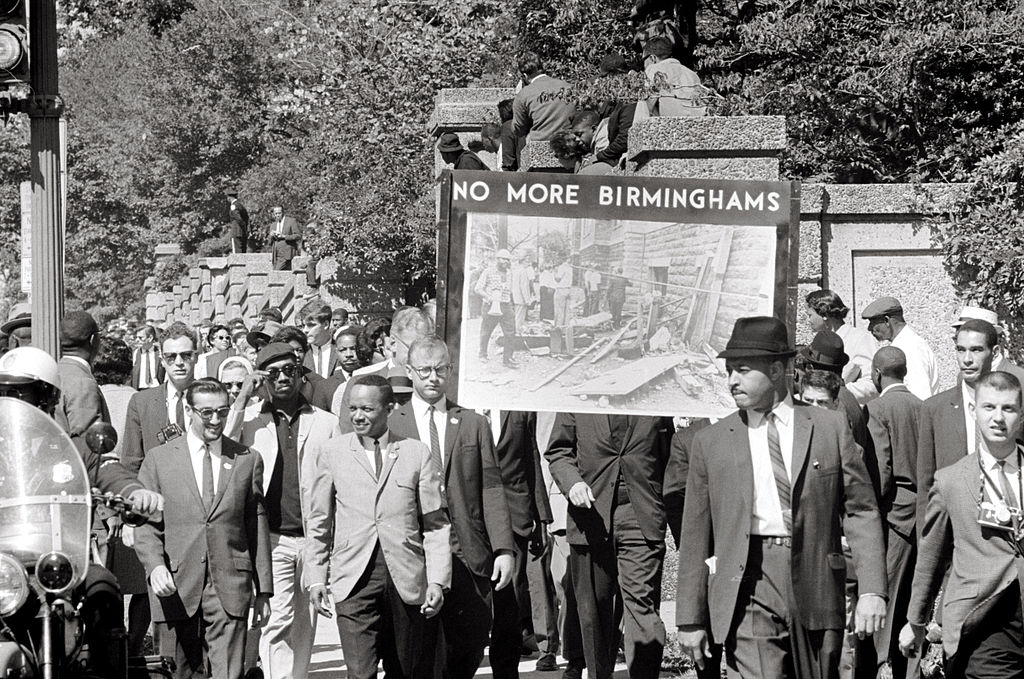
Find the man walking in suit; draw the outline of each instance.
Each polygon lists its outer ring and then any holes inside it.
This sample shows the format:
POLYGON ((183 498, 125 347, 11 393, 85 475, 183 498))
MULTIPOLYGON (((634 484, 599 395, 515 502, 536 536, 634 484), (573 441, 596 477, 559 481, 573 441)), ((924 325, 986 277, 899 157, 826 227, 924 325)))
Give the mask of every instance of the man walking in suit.
POLYGON ((136 550, 144 566, 151 589, 152 616, 172 631, 177 678, 206 676, 206 662, 211 666, 211 676, 237 679, 242 676, 247 620, 253 593, 258 624, 267 619, 272 586, 269 538, 263 504, 262 481, 263 466, 260 456, 222 435, 229 408, 227 391, 217 380, 203 379, 191 384, 185 394, 191 417, 187 433, 148 452, 138 476, 146 487, 165 496, 162 523, 141 525, 136 532, 136 550))
POLYGON ((335 371, 334 376, 347 382, 361 366, 357 350, 360 327, 352 326, 347 326, 338 332, 334 340, 338 361, 338 367, 335 371))
POLYGON ((305 355, 303 365, 324 379, 331 378, 339 366, 339 358, 333 340, 331 325, 331 308, 320 300, 313 300, 300 309, 299 316, 309 344, 309 348, 305 355))
POLYGON ((304 678, 307 673, 315 637, 314 617, 303 581, 304 563, 303 555, 307 542, 310 500, 314 474, 313 450, 329 439, 337 421, 330 413, 309 404, 299 389, 303 370, 289 344, 273 342, 260 349, 256 368, 263 373, 269 400, 255 402, 247 408, 239 432, 230 431, 226 434, 260 455, 263 469, 262 490, 264 494, 271 553, 274 596, 270 603, 270 617, 260 639, 260 653, 264 675, 268 679, 304 678))
POLYGON ((83 437, 87 428, 96 421, 110 422, 110 417, 105 400, 93 375, 91 364, 99 349, 100 335, 96 322, 91 315, 83 311, 71 311, 63 317, 60 328, 62 357, 58 363, 58 373, 60 380, 60 398, 54 414, 56 420, 75 442, 83 437))
POLYGON ((874 389, 881 395, 867 404, 868 426, 881 473, 880 511, 886 527, 886 558, 888 589, 887 625, 873 636, 877 669, 889 663, 893 677, 919 677, 919 667, 916 659, 908 663, 898 651, 896 635, 906 621, 906 613, 917 550, 916 516, 917 504, 916 462, 921 401, 908 390, 903 382, 906 372, 906 357, 899 348, 882 347, 873 358, 871 372, 874 389))
POLYGON ((570 93, 571 85, 566 81, 551 77, 545 73, 539 57, 535 52, 524 52, 518 59, 518 69, 521 75, 523 87, 513 98, 513 131, 516 137, 527 137, 531 141, 543 141, 551 139, 559 130, 568 129, 575 109, 570 93))
POLYGON ((567 538, 570 546, 569 565, 578 611, 588 675, 597 679, 610 679, 614 669, 620 623, 624 614, 625 653, 630 675, 633 679, 657 678, 667 635, 659 614, 662 565, 665 553, 665 531, 668 522, 663 495, 663 482, 669 462, 672 427, 671 419, 617 415, 558 413, 546 455, 556 485, 568 499, 567 538))
POLYGON ((983 320, 971 319, 962 323, 955 333, 954 340, 960 380, 957 385, 924 401, 920 416, 917 463, 917 524, 923 525, 929 494, 936 471, 974 452, 977 441, 973 403, 976 383, 986 374, 992 371, 993 362, 1002 354, 998 333, 992 325, 983 320))
POLYGON ((303 237, 303 233, 297 222, 293 217, 285 216, 281 206, 274 206, 272 210, 273 222, 268 229, 267 246, 272 256, 272 265, 275 270, 286 270, 290 268, 291 262, 298 251, 303 237))
POLYGON ((229 200, 229 234, 232 246, 232 253, 246 253, 249 235, 249 216, 245 207, 238 199, 238 189, 230 188, 224 191, 229 200))
POLYGON ((435 617, 445 604, 444 592, 451 586, 450 525, 444 509, 444 499, 429 448, 417 440, 404 438, 388 430, 388 417, 395 405, 390 385, 382 376, 368 375, 354 379, 349 415, 355 430, 316 448, 306 551, 306 579, 316 611, 329 618, 335 614, 349 679, 375 679, 379 660, 383 659, 386 673, 414 679, 433 678, 437 626, 435 617))
POLYGON ((145 325, 136 330, 135 337, 138 346, 134 354, 131 385, 134 389, 139 390, 157 386, 163 383, 166 373, 165 369, 160 359, 160 353, 156 345, 157 335, 155 328, 151 325, 145 325))
POLYGON ((452 585, 440 617, 445 639, 444 679, 471 679, 480 666, 492 623, 492 588, 499 591, 510 585, 515 570, 514 559, 515 547, 507 503, 489 424, 485 418, 446 399, 445 389, 451 368, 447 346, 439 339, 431 337, 415 341, 408 350, 407 374, 413 383, 414 392, 410 401, 395 409, 388 420, 393 434, 427 443, 441 484, 452 526, 452 585))
POLYGON ((516 570, 512 586, 495 591, 493 599, 494 620, 489 651, 491 669, 496 679, 518 679, 518 665, 522 648, 523 637, 521 620, 532 620, 527 566, 530 555, 543 553, 546 542, 546 527, 552 520, 536 439, 536 414, 518 411, 488 410, 483 413, 490 426, 505 494, 509 509, 515 547, 516 570))
POLYGON ((1021 384, 1012 374, 994 371, 976 380, 974 393, 979 439, 977 448, 951 465, 937 471, 923 524, 906 625, 900 633, 900 647, 909 656, 918 655, 931 617, 934 599, 943 587, 942 636, 946 677, 1024 677, 1024 623, 1022 619, 1021 582, 1024 578, 1024 553, 1021 546, 1022 528, 1022 448, 1018 441, 1021 431, 1021 384), (948 566, 948 581, 943 585, 948 566))
POLYGON ((712 642, 722 644, 729 677, 837 678, 845 621, 845 563, 840 539, 845 536, 852 551, 858 585, 854 631, 859 635, 875 633, 884 624, 886 584, 881 524, 875 494, 861 454, 842 415, 824 409, 794 405, 789 382, 790 361, 794 355, 784 323, 771 317, 738 318, 724 352, 731 393, 740 411, 697 433, 690 452, 682 527, 676 619, 681 647, 702 667, 712 642))

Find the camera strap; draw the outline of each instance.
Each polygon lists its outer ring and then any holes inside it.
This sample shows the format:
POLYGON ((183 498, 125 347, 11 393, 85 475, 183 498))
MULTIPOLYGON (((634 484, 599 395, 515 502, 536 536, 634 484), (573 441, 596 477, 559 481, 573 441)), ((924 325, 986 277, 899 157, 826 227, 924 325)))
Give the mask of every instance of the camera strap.
MULTIPOLYGON (((1017 464, 1018 498, 1016 511, 1011 513, 1011 519, 1013 523, 1013 530, 1011 542, 1015 552, 1018 556, 1024 557, 1024 549, 1020 544, 1024 534, 1022 527, 1020 506, 1024 506, 1020 500, 1024 500, 1024 469, 1022 469, 1022 455, 1019 445, 1016 450, 1017 464)), ((995 482, 985 469, 980 452, 976 455, 978 462, 978 466, 982 476, 981 486, 979 497, 983 500, 986 484, 994 498, 1005 507, 1010 508, 1011 504, 1004 495, 999 484, 995 482)))

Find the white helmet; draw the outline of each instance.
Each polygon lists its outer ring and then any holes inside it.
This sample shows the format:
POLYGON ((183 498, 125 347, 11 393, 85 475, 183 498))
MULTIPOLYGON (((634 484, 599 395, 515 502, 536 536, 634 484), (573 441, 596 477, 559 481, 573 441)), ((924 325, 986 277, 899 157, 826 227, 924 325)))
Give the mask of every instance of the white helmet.
POLYGON ((23 384, 38 381, 50 385, 56 392, 60 387, 57 363, 52 356, 39 348, 28 346, 23 346, 11 350, 0 356, 0 384, 23 384))

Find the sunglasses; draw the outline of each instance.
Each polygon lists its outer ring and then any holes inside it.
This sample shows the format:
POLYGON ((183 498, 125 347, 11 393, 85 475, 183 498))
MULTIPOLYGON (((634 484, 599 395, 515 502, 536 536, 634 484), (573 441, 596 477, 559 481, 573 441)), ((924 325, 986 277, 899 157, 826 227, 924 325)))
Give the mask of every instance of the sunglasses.
POLYGON ((233 388, 239 390, 241 390, 244 384, 241 380, 237 382, 222 382, 226 388, 233 388))
POLYGON ((193 361, 195 355, 195 351, 182 351, 184 352, 172 353, 163 353, 161 357, 164 362, 168 364, 175 364, 179 358, 186 363, 193 361))
POLYGON ((443 365, 441 366, 430 366, 416 367, 410 366, 415 373, 422 379, 428 379, 431 375, 432 372, 442 379, 447 377, 451 369, 451 365, 443 365))
POLYGON ((300 366, 293 364, 291 365, 287 365, 280 368, 271 368, 266 371, 268 378, 272 381, 277 379, 281 373, 290 378, 293 378, 301 374, 302 371, 300 366))
POLYGON ((192 408, 193 412, 197 414, 203 421, 208 421, 212 420, 215 414, 221 420, 226 419, 230 412, 230 406, 225 406, 220 408, 192 408))

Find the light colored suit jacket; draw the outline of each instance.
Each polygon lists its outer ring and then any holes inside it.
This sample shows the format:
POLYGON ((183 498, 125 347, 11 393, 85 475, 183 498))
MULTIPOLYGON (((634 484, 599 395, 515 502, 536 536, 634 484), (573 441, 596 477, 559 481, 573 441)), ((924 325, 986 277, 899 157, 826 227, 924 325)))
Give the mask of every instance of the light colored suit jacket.
MULTIPOLYGON (((298 454, 301 509, 304 525, 308 519, 310 508, 310 493, 315 475, 313 450, 330 438, 337 425, 337 418, 330 413, 312 406, 299 414, 299 429, 296 443, 298 454)), ((278 438, 273 413, 264 407, 267 402, 258 400, 246 407, 244 419, 240 427, 234 422, 231 430, 225 429, 225 435, 236 439, 243 445, 258 453, 262 460, 264 470, 262 491, 266 494, 278 456, 278 438)))
POLYGON ((349 432, 323 443, 315 451, 315 476, 310 500, 311 510, 307 523, 304 581, 307 587, 329 582, 335 601, 343 601, 351 595, 368 566, 378 542, 395 586, 404 602, 412 606, 424 603, 428 582, 450 588, 451 574, 450 525, 444 509, 439 477, 432 468, 429 448, 419 441, 401 438, 392 433, 387 448, 383 453, 383 468, 378 481, 357 434, 349 432))
MULTIPOLYGON (((846 564, 840 541, 844 533, 851 547, 859 592, 885 594, 887 589, 882 527, 874 490, 859 446, 854 442, 845 415, 800 405, 794 408, 794 431, 792 453, 792 499, 793 521, 792 550, 792 585, 797 607, 793 614, 808 630, 841 629, 845 623, 845 598, 846 564)), ((724 643, 733 620, 750 541, 754 480, 747 426, 738 412, 697 433, 689 458, 685 495, 678 580, 676 624, 709 626, 715 642, 724 643), (717 560, 716 575, 710 576, 705 560, 715 555, 717 560)))
POLYGON ((63 356, 58 363, 58 373, 61 384, 59 403, 54 415, 57 421, 73 439, 82 435, 91 424, 98 421, 110 422, 110 416, 101 391, 89 367, 77 360, 63 356))
POLYGON ((183 620, 195 614, 201 604, 207 568, 225 612, 234 617, 246 617, 252 592, 273 594, 273 583, 269 535, 264 509, 262 485, 263 467, 260 457, 230 439, 222 439, 222 458, 217 490, 210 513, 206 512, 190 459, 186 437, 182 436, 147 452, 138 477, 146 488, 163 494, 165 501, 162 522, 156 525, 148 523, 136 529, 136 551, 148 577, 158 565, 168 566, 178 590, 170 597, 159 597, 150 592, 150 603, 154 622, 183 620))
POLYGON ((1024 560, 1015 556, 1009 543, 999 532, 984 529, 978 524, 979 478, 978 456, 973 454, 936 472, 923 525, 907 617, 908 621, 917 625, 926 625, 931 618, 933 602, 941 586, 951 555, 952 561, 942 603, 942 625, 943 647, 947 656, 955 655, 961 638, 977 627, 995 602, 996 595, 1016 580, 1024 587, 1024 560))
POLYGON ((513 99, 513 131, 517 137, 526 137, 531 141, 542 141, 551 139, 560 130, 568 128, 575 111, 571 89, 569 82, 541 74, 519 91, 513 99))

